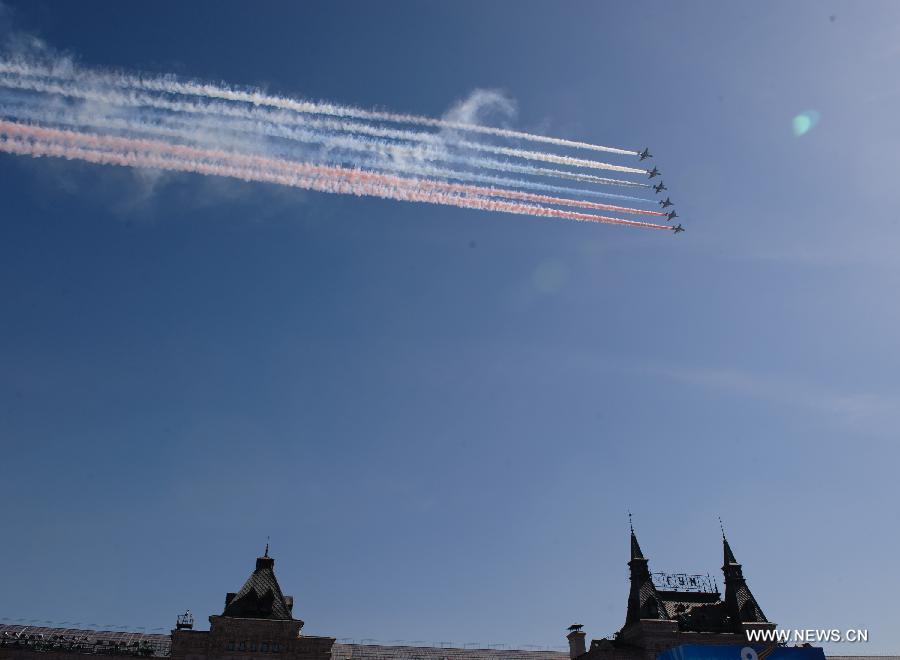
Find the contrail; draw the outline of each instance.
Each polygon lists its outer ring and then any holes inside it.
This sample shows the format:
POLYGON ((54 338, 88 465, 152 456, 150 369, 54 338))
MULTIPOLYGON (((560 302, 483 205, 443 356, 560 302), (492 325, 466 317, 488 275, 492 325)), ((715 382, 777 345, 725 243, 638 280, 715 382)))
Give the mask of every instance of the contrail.
POLYGON ((21 61, 0 61, 0 72, 29 76, 66 79, 95 84, 127 87, 171 94, 197 96, 247 103, 256 106, 268 106, 305 114, 316 114, 367 120, 407 124, 476 133, 566 147, 625 155, 637 156, 639 152, 635 151, 499 128, 427 117, 418 115, 366 110, 349 106, 299 100, 264 94, 258 90, 247 91, 234 88, 190 81, 181 82, 170 76, 146 78, 120 73, 111 74, 79 69, 69 64, 64 67, 39 66, 21 61))
POLYGON ((155 154, 163 154, 194 161, 210 160, 245 167, 288 172, 300 176, 352 177, 356 179, 377 184, 400 187, 407 186, 470 196, 507 198, 544 204, 569 206, 631 214, 666 216, 664 212, 528 193, 521 191, 402 177, 374 172, 279 159, 263 156, 243 154, 216 149, 201 148, 155 140, 88 133, 7 122, 0 122, 0 133, 19 138, 34 138, 53 143, 60 143, 80 148, 129 151, 138 149, 155 154))
POLYGON ((375 160, 363 160, 357 165, 371 169, 394 171, 442 179, 449 179, 486 184, 494 186, 520 188, 568 196, 586 196, 635 202, 653 203, 655 200, 585 189, 578 189, 539 183, 531 181, 471 173, 467 171, 452 170, 436 167, 423 163, 411 165, 407 165, 401 162, 387 162, 375 160))
MULTIPOLYGON (((597 169, 618 168, 614 171, 645 174, 648 170, 636 168, 623 168, 598 162, 468 141, 432 133, 388 128, 382 126, 342 120, 316 119, 279 112, 273 112, 258 108, 225 105, 217 102, 209 103, 179 102, 145 94, 125 93, 113 90, 86 89, 43 80, 26 79, 0 76, 0 86, 52 94, 133 107, 152 107, 177 112, 210 114, 244 119, 257 123, 266 122, 279 127, 293 126, 359 134, 401 141, 423 142, 443 147, 450 146, 458 148, 537 161, 597 169)), ((568 173, 568 178, 577 177, 581 180, 602 184, 650 188, 649 184, 621 179, 612 179, 580 174, 568 173)), ((562 171, 544 170, 537 175, 562 176, 562 171)))
MULTIPOLYGON (((53 94, 113 105, 126 106, 138 108, 149 107, 175 112, 193 114, 218 115, 258 122, 269 122, 268 126, 260 125, 260 129, 275 136, 304 141, 323 141, 323 135, 286 127, 285 123, 305 127, 311 120, 287 114, 227 105, 219 103, 201 103, 174 101, 140 92, 128 92, 88 89, 41 80, 26 79, 5 75, 0 77, 0 86, 16 89, 53 94)), ((559 178, 603 184, 647 186, 623 180, 609 179, 581 173, 522 165, 488 159, 462 156, 442 152, 440 160, 512 173, 559 178)), ((545 154, 547 162, 633 173, 646 174, 647 170, 566 157, 545 154)), ((431 160, 438 159, 437 155, 420 147, 373 141, 368 144, 380 144, 384 149, 403 151, 410 153, 432 153, 431 160)), ((480 144, 481 150, 502 155, 513 155, 524 159, 526 154, 537 153, 480 144)), ((338 124, 335 129, 342 130, 338 124)))
MULTIPOLYGON (((222 127, 214 122, 175 120, 169 117, 134 119, 107 116, 96 113, 81 113, 70 117, 71 112, 50 110, 20 105, 12 106, 0 104, 0 116, 14 116, 44 124, 66 124, 81 127, 87 126, 107 130, 127 130, 140 133, 188 140, 203 145, 206 134, 198 134, 197 126, 220 131, 222 127)), ((424 162, 377 158, 356 160, 357 165, 370 169, 393 171, 430 177, 486 184, 493 186, 519 188, 566 196, 584 196, 633 202, 651 203, 655 200, 632 196, 587 189, 570 188, 521 179, 515 179, 437 167, 424 162)), ((221 132, 215 132, 214 136, 221 139, 221 132)), ((334 162, 334 157, 325 159, 334 162)))
POLYGON ((324 192, 373 196, 404 201, 413 201, 525 215, 634 226, 655 229, 671 230, 668 226, 560 210, 526 204, 476 198, 466 198, 434 192, 421 192, 414 189, 395 188, 339 180, 331 181, 314 178, 305 178, 225 165, 193 162, 187 160, 135 153, 117 153, 96 151, 35 140, 31 141, 14 139, 0 141, 0 151, 31 156, 53 156, 71 159, 77 159, 99 164, 111 164, 129 167, 146 167, 236 178, 248 181, 266 182, 324 192))
POLYGON ((554 177, 591 184, 649 187, 649 184, 588 174, 583 170, 601 170, 644 175, 646 169, 465 139, 459 133, 478 133, 623 154, 634 152, 460 122, 292 99, 225 86, 181 81, 171 77, 143 78, 56 65, 51 67, 0 58, 0 151, 37 156, 54 156, 122 166, 147 167, 224 176, 310 189, 558 218, 670 229, 666 226, 558 208, 567 206, 590 211, 665 217, 665 212, 583 199, 592 196, 646 203, 652 200, 591 190, 581 190, 535 181, 531 177, 554 177), (385 122, 446 130, 440 132, 385 126, 385 122), (522 175, 525 179, 495 176, 486 170, 522 175), (549 163, 571 170, 536 165, 532 163, 549 163), (19 123, 28 118, 37 124, 19 123))
POLYGON ((470 197, 461 190, 459 194, 417 187, 424 182, 342 168, 316 166, 303 163, 288 163, 293 167, 298 166, 309 174, 291 173, 263 167, 273 159, 224 153, 235 161, 222 160, 220 151, 203 149, 148 140, 103 136, 51 129, 0 121, 0 151, 33 156, 52 156, 131 167, 145 167, 230 177, 334 193, 366 195, 406 201, 413 201, 508 213, 670 230, 669 226, 564 210, 531 204, 479 197, 470 197), (398 185, 388 185, 385 181, 395 180, 398 185))
MULTIPOLYGON (((423 162, 416 153, 414 163, 406 159, 385 158, 382 150, 373 148, 369 143, 346 142, 349 138, 337 138, 333 140, 313 134, 297 133, 296 129, 280 127, 275 125, 261 125, 259 131, 253 131, 259 122, 245 122, 239 131, 256 136, 260 133, 293 141, 307 140, 320 143, 330 148, 338 146, 354 150, 374 151, 379 158, 356 159, 356 164, 363 167, 488 184, 504 187, 514 187, 570 196, 586 196, 634 202, 653 203, 645 198, 593 190, 569 188, 519 179, 514 179, 436 167, 423 162)), ((135 119, 104 115, 94 112, 74 112, 70 110, 54 110, 18 103, 11 105, 0 105, 0 116, 14 116, 18 119, 27 119, 40 123, 66 124, 80 127, 89 126, 106 130, 122 130, 178 138, 202 144, 206 134, 198 134, 197 127, 209 129, 214 137, 220 140, 223 130, 233 130, 232 125, 224 126, 220 122, 201 119, 183 120, 164 115, 152 116, 135 119)), ((533 168, 509 168, 493 161, 452 158, 456 162, 473 167, 496 164, 501 171, 507 172, 511 169, 518 173, 535 174, 533 168)), ((586 177, 592 181, 594 177, 576 174, 577 180, 586 177)))

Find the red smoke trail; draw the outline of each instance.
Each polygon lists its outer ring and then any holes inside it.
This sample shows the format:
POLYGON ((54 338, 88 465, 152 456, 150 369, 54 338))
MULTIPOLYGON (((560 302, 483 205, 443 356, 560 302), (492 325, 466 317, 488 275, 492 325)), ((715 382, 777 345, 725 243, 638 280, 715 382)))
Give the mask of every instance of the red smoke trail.
POLYGON ((132 167, 146 167, 236 178, 315 190, 324 192, 373 196, 404 201, 412 201, 518 214, 670 230, 667 226, 481 197, 470 197, 471 191, 464 189, 478 187, 461 186, 457 194, 420 186, 425 184, 458 185, 417 180, 333 167, 313 165, 170 144, 157 141, 78 133, 0 121, 0 151, 33 156, 51 156, 132 167))
MULTIPOLYGON (((280 111, 274 116, 268 111, 255 106, 251 109, 234 104, 223 104, 215 101, 203 103, 176 101, 132 91, 124 92, 79 88, 39 79, 9 78, 0 77, 0 86, 60 95, 111 104, 139 108, 144 106, 172 111, 241 119, 258 123, 257 129, 267 134, 305 142, 317 142, 367 151, 380 148, 393 152, 417 153, 416 147, 400 144, 382 144, 352 136, 354 128, 325 120, 299 119, 294 115, 280 111), (312 132, 306 129, 326 128, 330 125, 335 130, 347 132, 347 136, 341 137, 312 132), (347 146, 347 141, 356 142, 355 146, 347 146)), ((561 178, 612 185, 651 187, 643 183, 567 171, 445 153, 431 155, 427 160, 442 160, 513 173, 561 178)), ((646 169, 618 165, 557 155, 452 139, 447 142, 450 146, 525 159, 566 165, 574 167, 642 174, 649 173, 646 169)), ((373 125, 359 125, 359 133, 367 135, 398 132, 373 125)), ((421 144, 433 146, 442 142, 438 136, 437 140, 422 139, 421 144)), ((396 138, 418 142, 419 138, 396 138)), ((430 138, 436 138, 435 134, 423 133, 430 138)))
POLYGON ((216 149, 201 148, 142 138, 129 138, 80 132, 0 121, 0 132, 14 136, 38 138, 50 142, 56 142, 102 150, 119 149, 128 151, 142 149, 152 153, 165 153, 191 160, 211 160, 228 161, 243 166, 282 171, 305 176, 333 176, 339 178, 350 178, 390 186, 411 186, 421 189, 432 190, 483 197, 499 197, 539 203, 624 213, 649 215, 661 217, 667 215, 662 212, 545 195, 513 190, 406 177, 361 170, 352 170, 338 166, 317 165, 295 161, 242 154, 216 149))
MULTIPOLYGON (((170 117, 159 121, 157 117, 146 119, 131 119, 92 113, 88 116, 80 114, 73 118, 62 112, 24 106, 17 104, 0 104, 0 116, 16 117, 16 122, 36 125, 49 124, 53 125, 66 124, 83 131, 90 127, 98 131, 124 130, 137 135, 154 134, 162 139, 196 141, 198 129, 214 129, 216 135, 236 131, 240 133, 252 132, 247 126, 259 127, 265 134, 302 142, 308 139, 304 135, 294 136, 294 128, 271 124, 267 121, 239 121, 243 125, 222 124, 202 118, 189 121, 174 120, 170 117)), ((393 160, 363 159, 356 161, 354 167, 378 171, 383 170, 436 179, 450 179, 470 182, 502 188, 529 189, 548 194, 572 196, 594 196, 650 203, 654 201, 628 195, 601 192, 594 190, 569 188, 522 179, 511 179, 481 173, 441 168, 419 160, 418 156, 410 163, 393 160)), ((597 177, 576 173, 526 167, 528 174, 556 176, 613 185, 625 185, 649 188, 649 184, 597 177)), ((454 158, 448 162, 462 162, 468 165, 506 171, 509 164, 498 161, 470 162, 454 158)), ((377 149, 369 149, 370 143, 363 140, 363 148, 350 144, 338 144, 352 150, 372 151, 383 156, 377 149)), ((321 140, 308 140, 330 146, 333 138, 326 137, 321 140)), ((438 160, 445 160, 447 156, 441 156, 438 160)), ((287 154, 280 158, 291 159, 287 154)), ((355 138, 343 138, 352 142, 355 138)))

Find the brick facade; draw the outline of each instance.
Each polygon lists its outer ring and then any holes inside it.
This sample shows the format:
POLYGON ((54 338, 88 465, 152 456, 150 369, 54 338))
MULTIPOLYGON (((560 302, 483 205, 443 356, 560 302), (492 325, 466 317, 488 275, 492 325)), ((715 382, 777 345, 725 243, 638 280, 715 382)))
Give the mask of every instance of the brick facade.
POLYGON ((175 660, 331 660, 331 652, 336 638, 301 635, 302 622, 297 620, 271 620, 217 616, 210 616, 210 631, 173 630, 170 657, 175 660))

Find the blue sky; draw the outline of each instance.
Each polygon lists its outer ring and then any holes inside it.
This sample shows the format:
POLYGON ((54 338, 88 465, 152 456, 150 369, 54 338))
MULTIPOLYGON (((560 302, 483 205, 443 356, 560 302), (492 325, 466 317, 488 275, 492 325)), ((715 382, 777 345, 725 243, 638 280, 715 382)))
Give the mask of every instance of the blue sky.
POLYGON ((900 5, 891 2, 371 3, 4 2, 0 20, 5 48, 19 48, 29 34, 84 64, 258 85, 278 93, 438 116, 478 89, 499 89, 518 105, 515 128, 629 148, 650 146, 689 232, 679 235, 292 191, 266 185, 0 156, 0 441, 6 461, 0 488, 6 522, 0 558, 5 574, 0 617, 170 628, 178 612, 190 607, 204 622, 244 580, 269 535, 278 575, 309 633, 355 638, 559 645, 573 620, 599 639, 625 620, 628 509, 653 570, 720 573, 719 515, 764 612, 783 627, 869 628, 871 642, 839 649, 861 654, 898 652, 896 624, 898 463, 900 286, 897 162, 900 5), (806 135, 794 136, 792 118, 813 109, 821 119, 806 135))

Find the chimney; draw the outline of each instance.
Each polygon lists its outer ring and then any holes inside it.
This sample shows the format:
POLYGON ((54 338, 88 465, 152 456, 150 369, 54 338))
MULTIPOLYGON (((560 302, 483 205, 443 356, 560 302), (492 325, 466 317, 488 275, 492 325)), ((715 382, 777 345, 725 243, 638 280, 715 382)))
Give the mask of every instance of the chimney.
POLYGON ((570 659, 573 660, 586 653, 586 648, 585 641, 586 635, 582 630, 582 625, 578 624, 574 624, 569 627, 570 632, 567 636, 569 643, 569 649, 570 659))

